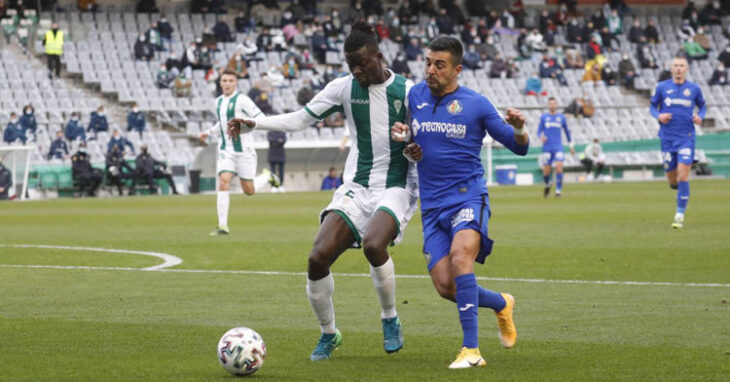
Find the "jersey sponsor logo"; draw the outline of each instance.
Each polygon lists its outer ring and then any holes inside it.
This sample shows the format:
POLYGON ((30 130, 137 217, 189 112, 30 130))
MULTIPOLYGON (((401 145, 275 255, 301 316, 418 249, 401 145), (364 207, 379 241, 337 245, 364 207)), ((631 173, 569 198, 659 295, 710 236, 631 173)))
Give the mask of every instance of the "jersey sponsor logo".
POLYGON ((460 224, 464 222, 474 221, 474 210, 471 208, 464 208, 459 211, 452 219, 451 223, 453 228, 460 224))
POLYGON ((447 106, 447 110, 450 114, 455 115, 459 114, 463 110, 463 106, 462 105, 458 100, 454 100, 447 106))
POLYGON ((400 100, 395 100, 393 104, 394 104, 395 111, 399 114, 401 110, 402 106, 402 101, 400 100))
POLYGON ((688 97, 689 96, 691 95, 691 90, 689 89, 685 89, 683 93, 683 95, 688 97))
POLYGON ((369 105, 369 103, 370 103, 368 99, 359 99, 355 98, 357 99, 351 99, 351 104, 358 104, 365 105, 369 105))
POLYGON ((668 90, 667 89, 666 94, 671 94, 675 91, 672 89, 668 90))
POLYGON ((443 133, 447 138, 460 139, 464 139, 466 135, 466 125, 440 122, 419 122, 414 119, 413 122, 413 135, 417 136, 419 132, 424 133, 443 133))
POLYGON ((673 105, 677 105, 687 107, 692 107, 693 105, 692 101, 690 100, 679 98, 665 98, 664 102, 667 107, 669 107, 673 105))
POLYGON ((428 103, 422 103, 418 105, 415 107, 419 110, 420 110, 429 105, 428 103))
POLYGON ((545 122, 545 127, 548 128, 560 128, 563 126, 561 125, 559 118, 557 122, 545 122))

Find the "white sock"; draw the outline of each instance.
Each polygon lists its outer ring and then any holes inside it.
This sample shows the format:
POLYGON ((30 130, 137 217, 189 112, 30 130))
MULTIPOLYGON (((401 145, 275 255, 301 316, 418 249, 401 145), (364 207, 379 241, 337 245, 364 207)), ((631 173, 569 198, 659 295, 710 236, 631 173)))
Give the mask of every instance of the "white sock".
POLYGON ((270 174, 265 172, 263 172, 263 173, 255 177, 253 181, 256 192, 257 191, 261 190, 270 180, 270 174))
POLYGON ((217 191, 217 202, 218 224, 219 227, 227 227, 228 215, 230 195, 229 191, 217 191))
POLYGON ((320 324, 321 332, 328 334, 334 334, 336 330, 335 327, 335 315, 332 297, 334 290, 334 280, 331 273, 324 278, 314 281, 307 278, 307 294, 313 310, 320 324))
POLYGON ((370 266, 370 272, 374 287, 378 295, 381 306, 381 319, 397 317, 395 305, 395 280, 394 263, 390 257, 383 265, 376 267, 370 266))

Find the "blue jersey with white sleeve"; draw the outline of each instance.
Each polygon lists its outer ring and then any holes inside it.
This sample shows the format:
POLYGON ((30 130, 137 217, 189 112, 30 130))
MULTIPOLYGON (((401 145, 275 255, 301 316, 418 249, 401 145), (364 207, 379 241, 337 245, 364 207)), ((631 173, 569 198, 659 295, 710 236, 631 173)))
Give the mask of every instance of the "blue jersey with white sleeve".
POLYGON ((411 126, 414 141, 422 147, 423 158, 418 164, 419 184, 422 210, 454 205, 476 198, 487 193, 486 181, 480 155, 483 141, 487 133, 510 150, 519 155, 526 155, 529 145, 519 145, 515 140, 513 127, 509 125, 486 97, 466 87, 460 87, 454 92, 439 98, 434 97, 424 81, 414 86, 409 93, 409 107, 412 119, 411 126))
POLYGON ((662 113, 671 113, 673 118, 667 123, 660 123, 659 137, 663 140, 689 140, 694 141, 695 135, 693 116, 696 107, 698 107, 698 116, 704 120, 706 112, 706 107, 704 98, 700 87, 695 83, 689 81, 685 81, 681 84, 674 83, 673 79, 669 79, 658 84, 651 98, 650 105, 650 112, 655 119, 662 113))
POLYGON ((541 115, 537 132, 538 138, 547 137, 546 141, 543 145, 542 152, 563 152, 562 133, 564 130, 568 143, 572 142, 565 115, 561 113, 552 114, 550 113, 545 113, 541 115))

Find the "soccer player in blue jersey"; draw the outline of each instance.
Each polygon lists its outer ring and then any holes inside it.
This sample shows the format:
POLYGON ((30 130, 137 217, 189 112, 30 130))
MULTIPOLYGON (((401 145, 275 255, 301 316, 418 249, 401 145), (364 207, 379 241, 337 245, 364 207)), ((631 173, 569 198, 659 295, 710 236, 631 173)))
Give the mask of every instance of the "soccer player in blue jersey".
POLYGON ((686 80, 688 65, 687 59, 683 57, 678 57, 673 59, 671 67, 672 78, 659 83, 651 97, 650 112, 660 123, 659 135, 660 139, 665 172, 671 188, 677 190, 676 211, 672 228, 683 228, 684 216, 690 195, 689 180, 690 170, 694 159, 695 141, 695 131, 694 124, 701 124, 705 116, 706 110, 705 102, 700 87, 696 84, 686 80), (697 106, 698 112, 694 113, 697 106))
POLYGON ((557 101, 554 97, 550 97, 548 101, 549 112, 541 115, 537 133, 543 144, 541 160, 543 169, 543 179, 545 184, 544 193, 544 198, 549 195, 551 187, 551 172, 553 164, 555 165, 556 190, 555 193, 556 197, 560 197, 562 192, 563 174, 563 166, 564 156, 562 140, 562 134, 563 130, 569 143, 571 155, 575 154, 574 144, 572 142, 565 115, 557 112, 558 105, 557 101))
POLYGON ((434 286, 441 296, 456 303, 463 333, 463 346, 461 352, 448 368, 457 369, 486 365, 478 347, 478 307, 486 307, 496 311, 500 340, 507 349, 514 345, 517 335, 512 315, 515 299, 509 294, 490 291, 478 285, 474 272, 474 261, 482 263, 491 251, 493 242, 488 236, 487 224, 491 213, 483 166, 480 157, 482 142, 487 133, 517 155, 526 155, 529 145, 528 136, 524 128, 525 116, 517 109, 508 109, 505 120, 488 99, 468 88, 459 86, 457 79, 462 69, 463 48, 458 39, 440 35, 432 41, 426 56, 425 74, 426 80, 414 86, 409 94, 409 109, 412 118, 410 127, 399 122, 393 125, 392 137, 395 141, 414 139, 403 152, 409 159, 418 160, 418 170, 424 241, 423 250, 434 286))

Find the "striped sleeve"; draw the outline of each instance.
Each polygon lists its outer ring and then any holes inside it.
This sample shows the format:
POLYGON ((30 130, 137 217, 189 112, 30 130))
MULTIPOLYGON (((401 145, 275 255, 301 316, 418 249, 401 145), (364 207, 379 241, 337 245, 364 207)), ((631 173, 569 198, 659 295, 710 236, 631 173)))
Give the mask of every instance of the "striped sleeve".
POLYGON ((310 116, 318 120, 323 120, 328 116, 336 112, 344 112, 343 104, 344 98, 343 96, 346 85, 352 81, 350 76, 345 76, 347 77, 338 78, 332 81, 328 84, 308 102, 304 109, 310 116))

